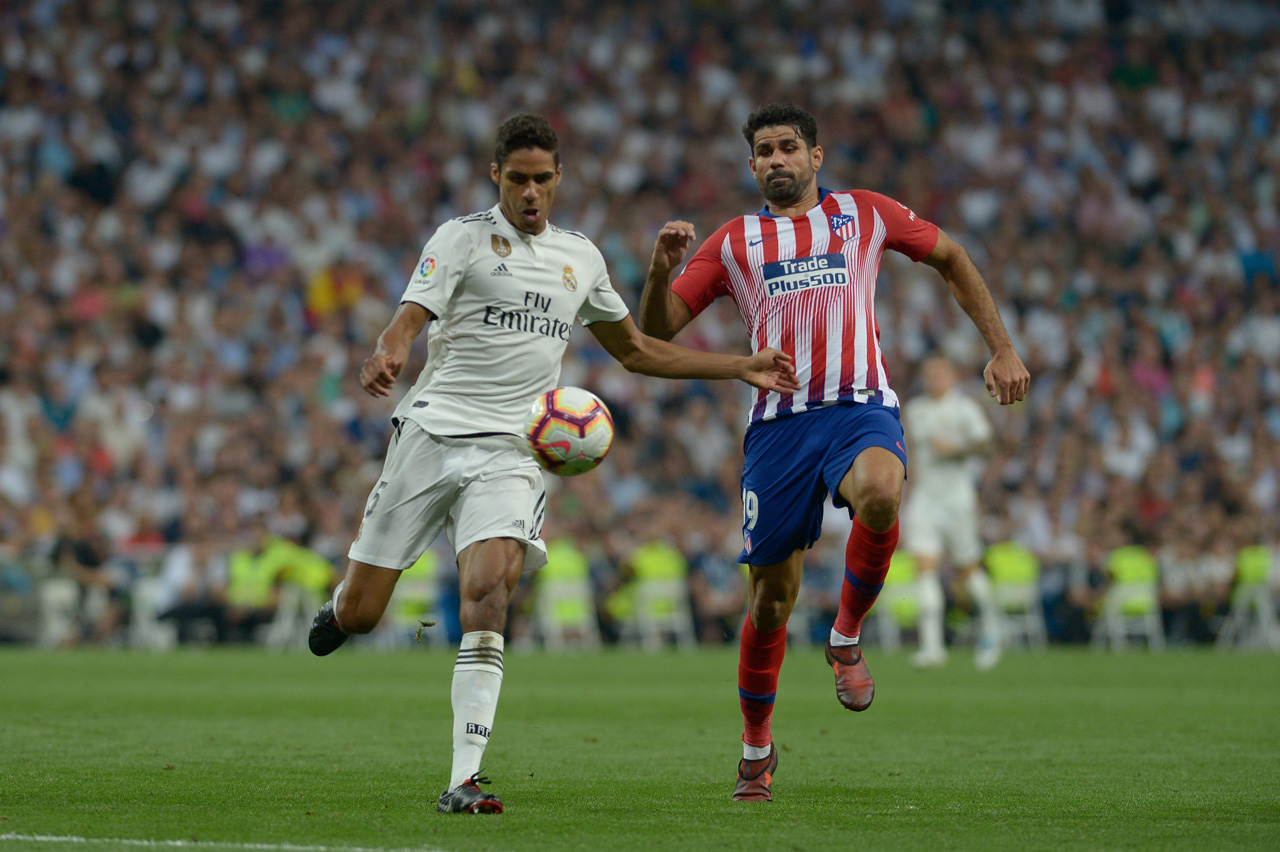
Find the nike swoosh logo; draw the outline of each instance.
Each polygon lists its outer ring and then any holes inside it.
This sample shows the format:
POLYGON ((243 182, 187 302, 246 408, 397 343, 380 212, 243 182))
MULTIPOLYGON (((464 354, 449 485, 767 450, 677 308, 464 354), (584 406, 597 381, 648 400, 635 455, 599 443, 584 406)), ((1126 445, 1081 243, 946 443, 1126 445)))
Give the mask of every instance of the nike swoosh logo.
POLYGON ((748 247, 753 247, 763 242, 764 241, 763 237, 755 240, 748 243, 748 247))

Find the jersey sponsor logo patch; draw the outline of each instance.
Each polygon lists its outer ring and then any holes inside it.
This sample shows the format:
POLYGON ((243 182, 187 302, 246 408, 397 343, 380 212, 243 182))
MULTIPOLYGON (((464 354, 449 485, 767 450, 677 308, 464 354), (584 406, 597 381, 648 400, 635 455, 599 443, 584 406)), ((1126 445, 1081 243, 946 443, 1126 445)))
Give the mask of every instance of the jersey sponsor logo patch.
POLYGON ((427 279, 431 278, 438 266, 438 260, 434 253, 428 253, 422 258, 417 271, 419 277, 427 279))
POLYGON ((512 248, 508 240, 504 237, 498 234, 491 234, 491 247, 494 253, 501 257, 506 257, 510 255, 512 248))
POLYGON ((846 259, 842 254, 834 253, 804 258, 777 261, 765 264, 762 269, 767 296, 771 298, 818 287, 846 286, 849 282, 846 259))
POLYGON ((567 290, 571 291, 576 291, 578 285, 572 266, 566 265, 563 269, 563 283, 567 290))
POLYGON ((506 329, 555 338, 567 341, 573 326, 555 317, 537 314, 524 310, 504 308, 500 306, 486 305, 482 321, 484 325, 500 327, 506 329))
POLYGON ((505 263, 501 263, 490 272, 491 277, 500 277, 502 276, 511 277, 512 273, 506 267, 505 263))

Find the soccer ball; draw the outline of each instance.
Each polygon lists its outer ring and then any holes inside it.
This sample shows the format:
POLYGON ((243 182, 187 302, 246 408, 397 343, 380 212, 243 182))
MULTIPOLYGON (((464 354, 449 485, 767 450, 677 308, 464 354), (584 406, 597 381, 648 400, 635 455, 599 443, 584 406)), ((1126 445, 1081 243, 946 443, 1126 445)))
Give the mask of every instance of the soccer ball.
POLYGON ((534 403, 526 431, 527 442, 536 460, 546 470, 559 476, 575 476, 592 470, 605 458, 612 444, 614 429, 612 417, 603 401, 589 391, 576 387, 559 387, 540 395, 534 403))

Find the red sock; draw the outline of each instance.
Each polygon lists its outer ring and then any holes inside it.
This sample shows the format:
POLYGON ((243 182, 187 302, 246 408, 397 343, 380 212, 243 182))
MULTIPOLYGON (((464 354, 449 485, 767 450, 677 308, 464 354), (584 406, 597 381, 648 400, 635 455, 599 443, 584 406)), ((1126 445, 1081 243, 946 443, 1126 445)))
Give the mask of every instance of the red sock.
POLYGON ((846 550, 846 568, 841 593, 840 605, 834 627, 838 633, 853 638, 859 635, 863 618, 870 609, 879 594, 889 569, 890 560, 898 542, 899 525, 897 521, 885 532, 876 532, 855 517, 846 550))
POLYGON ((744 623, 740 639, 740 658, 738 680, 741 710, 744 718, 744 743, 763 748, 771 743, 770 724, 780 670, 785 653, 786 625, 767 632, 758 632, 748 616, 744 623))

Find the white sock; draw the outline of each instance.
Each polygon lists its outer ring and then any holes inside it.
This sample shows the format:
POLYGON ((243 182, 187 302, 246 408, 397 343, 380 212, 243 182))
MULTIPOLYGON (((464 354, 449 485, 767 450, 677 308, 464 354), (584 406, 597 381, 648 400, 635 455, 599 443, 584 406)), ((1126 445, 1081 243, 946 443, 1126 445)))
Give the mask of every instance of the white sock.
POLYGON ((454 789, 477 772, 490 735, 502 682, 504 640, 500 634, 488 631, 475 631, 463 635, 452 681, 453 737, 453 761, 449 789, 454 789))
POLYGON ((858 645, 860 636, 848 637, 836 631, 834 627, 830 630, 829 639, 830 646, 836 647, 858 645))
POLYGON ((945 598, 940 579, 936 573, 928 573, 918 576, 920 652, 930 655, 940 655, 945 652, 944 641, 943 622, 945 606, 945 598))
POLYGON ((744 759, 749 760, 759 760, 768 757, 772 745, 760 747, 750 745, 743 742, 743 749, 744 759))
POLYGON ((977 569, 970 573, 966 581, 966 587, 977 608, 982 638, 996 646, 1000 645, 998 613, 993 590, 989 577, 983 569, 977 569))
MULTIPOLYGON (((337 621, 337 616, 336 614, 338 610, 339 596, 343 589, 346 581, 342 581, 336 586, 332 596, 332 601, 334 612, 334 617, 337 621)), ((341 625, 339 621, 339 629, 341 629, 341 625)))

